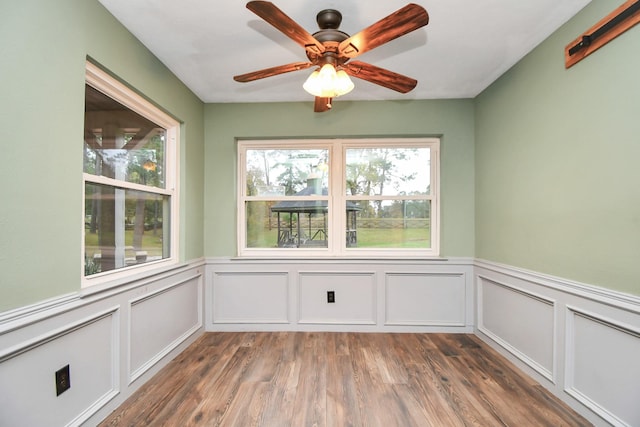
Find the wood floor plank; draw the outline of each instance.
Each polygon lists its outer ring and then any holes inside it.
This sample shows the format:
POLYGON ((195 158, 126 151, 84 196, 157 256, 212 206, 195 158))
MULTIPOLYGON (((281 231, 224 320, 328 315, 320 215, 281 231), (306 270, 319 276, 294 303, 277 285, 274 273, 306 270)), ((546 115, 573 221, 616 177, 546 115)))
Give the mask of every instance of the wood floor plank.
POLYGON ((421 407, 425 414, 426 421, 434 426, 449 426, 453 427, 464 426, 465 424, 455 407, 449 404, 446 391, 439 379, 435 377, 435 373, 430 369, 426 363, 408 365, 409 381, 408 385, 411 390, 411 395, 417 400, 417 404, 421 407))
POLYGON ((369 339, 371 340, 373 349, 375 353, 376 364, 381 373, 384 382, 388 384, 406 384, 408 380, 408 374, 404 362, 401 356, 403 346, 395 346, 392 337, 388 334, 373 334, 369 339))
POLYGON ((146 384, 128 400, 129 405, 124 405, 119 415, 122 420, 114 419, 101 425, 108 426, 131 425, 148 425, 175 415, 176 408, 184 408, 185 412, 190 410, 188 403, 193 403, 199 401, 199 389, 202 384, 202 378, 215 379, 219 372, 223 371, 229 356, 228 349, 234 341, 233 336, 215 336, 203 335, 186 351, 177 356, 168 366, 154 377, 153 381, 146 384), (158 387, 158 382, 163 387, 158 387))
POLYGON ((293 332, 247 332, 243 333, 206 333, 165 367, 99 425, 104 426, 262 426, 266 427, 331 426, 403 427, 514 426, 526 425, 579 427, 592 425, 475 336, 463 334, 390 334, 293 332))
MULTIPOLYGON (((469 366, 474 367, 482 375, 492 380, 493 387, 487 388, 493 399, 497 397, 506 402, 513 413, 519 412, 522 418, 528 422, 534 422, 540 426, 553 426, 562 425, 564 419, 574 412, 565 405, 559 406, 553 410, 549 410, 550 401, 541 401, 542 396, 538 394, 533 380, 516 370, 513 366, 483 343, 481 347, 467 350, 467 355, 463 358, 469 366), (509 403, 515 399, 523 404, 513 408, 509 403), (559 417, 558 412, 562 413, 559 417)), ((575 418, 573 422, 579 422, 575 418)), ((561 403, 555 399, 554 402, 561 403)))
POLYGON ((363 425, 361 413, 359 406, 358 391, 356 387, 355 374, 350 356, 341 354, 329 354, 327 362, 327 426, 359 426, 363 425))
POLYGON ((298 356, 301 360, 301 365, 297 388, 292 421, 292 425, 309 426, 322 426, 326 425, 326 391, 327 371, 326 348, 319 334, 315 333, 308 333, 303 334, 304 344, 297 347, 302 353, 298 356))
POLYGON ((447 359, 446 353, 430 350, 426 363, 429 369, 433 371, 440 382, 444 395, 446 398, 449 406, 465 420, 465 425, 480 426, 496 425, 499 426, 503 425, 490 414, 477 399, 475 395, 469 392, 464 386, 464 377, 454 370, 447 359))
POLYGON ((374 341, 378 338, 374 335, 354 334, 354 338, 351 351, 353 368, 356 375, 359 398, 358 402, 364 425, 378 426, 382 427, 391 426, 408 426, 412 425, 409 414, 393 386, 387 379, 386 368, 380 366, 380 358, 378 344, 374 341))
POLYGON ((268 392, 265 397, 265 404, 262 418, 264 426, 282 427, 291 425, 300 373, 300 362, 296 360, 288 360, 284 359, 278 366, 272 381, 269 385, 268 392))
MULTIPOLYGON (((357 408, 353 409, 359 411, 363 424, 367 426, 385 426, 385 421, 388 416, 387 410, 378 415, 374 406, 382 405, 381 398, 382 392, 378 389, 383 383, 377 375, 377 370, 370 356, 370 350, 364 335, 356 334, 351 334, 349 343, 350 347, 351 362, 354 375, 353 379, 356 392, 357 408)), ((395 425, 388 423, 386 425, 395 425)))
POLYGON ((215 382, 207 383, 200 393, 201 401, 195 409, 193 415, 193 421, 205 425, 223 425, 231 404, 236 397, 244 375, 251 360, 253 351, 250 347, 244 345, 239 347, 226 365, 222 373, 215 382))
POLYGON ((265 402, 265 395, 268 391, 268 382, 242 382, 239 386, 235 397, 231 402, 229 407, 223 424, 236 426, 257 427, 263 425, 262 415, 265 402))

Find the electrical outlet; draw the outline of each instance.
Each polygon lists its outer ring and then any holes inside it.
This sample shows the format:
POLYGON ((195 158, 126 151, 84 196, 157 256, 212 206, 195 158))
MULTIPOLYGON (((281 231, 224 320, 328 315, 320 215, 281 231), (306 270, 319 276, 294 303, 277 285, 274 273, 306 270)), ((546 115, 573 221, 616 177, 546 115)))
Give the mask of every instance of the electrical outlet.
POLYGON ((70 368, 68 364, 66 366, 55 372, 56 392, 58 396, 67 390, 71 387, 70 378, 70 368))
POLYGON ((327 303, 335 303, 335 291, 327 291, 327 303))

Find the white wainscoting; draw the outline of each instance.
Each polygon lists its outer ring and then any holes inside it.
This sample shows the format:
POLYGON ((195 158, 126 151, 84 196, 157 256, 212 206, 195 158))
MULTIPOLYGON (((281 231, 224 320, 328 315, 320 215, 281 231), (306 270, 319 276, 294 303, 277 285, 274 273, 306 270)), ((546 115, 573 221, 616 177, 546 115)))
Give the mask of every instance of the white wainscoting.
POLYGON ((477 300, 477 312, 476 334, 597 426, 640 426, 640 298, 562 279, 477 259, 475 267, 475 280, 477 300))
POLYGON ((119 405, 156 372, 199 336, 203 329, 204 262, 200 261, 161 271, 113 289, 88 295, 74 294, 0 314, 0 426, 64 426, 95 425, 119 405), (70 371, 70 389, 60 395, 56 395, 55 372, 67 365, 70 371))
POLYGON ((473 259, 425 260, 306 260, 284 259, 256 260, 216 258, 207 260, 206 310, 206 328, 210 331, 270 331, 274 330, 392 332, 473 332, 474 311, 473 278, 473 259), (329 303, 326 296, 330 290, 335 293, 335 303, 329 303))
POLYGON ((596 425, 640 426, 640 298, 486 261, 467 259, 409 261, 371 260, 243 260, 218 258, 195 262, 126 283, 118 288, 89 295, 74 294, 0 314, 0 425, 95 425, 204 331, 271 330, 393 332, 473 332, 596 425), (56 397, 54 373, 69 363, 72 389, 56 397), (326 291, 335 291, 336 303, 328 303, 326 291))

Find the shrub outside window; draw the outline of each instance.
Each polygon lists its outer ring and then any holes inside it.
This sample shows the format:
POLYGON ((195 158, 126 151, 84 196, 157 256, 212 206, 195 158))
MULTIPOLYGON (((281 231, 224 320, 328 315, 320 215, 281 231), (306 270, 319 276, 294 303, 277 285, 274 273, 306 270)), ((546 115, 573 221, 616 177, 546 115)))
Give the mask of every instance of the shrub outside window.
POLYGON ((255 141, 243 140, 238 142, 239 176, 240 189, 239 204, 238 248, 240 256, 286 256, 421 257, 438 255, 438 202, 439 140, 435 138, 398 138, 394 139, 363 139, 272 141, 255 141))
POLYGON ((130 274, 130 270, 148 268, 176 261, 177 206, 176 186, 178 122, 92 64, 88 63, 85 90, 85 123, 83 149, 84 210, 83 215, 83 286, 90 285, 130 274))

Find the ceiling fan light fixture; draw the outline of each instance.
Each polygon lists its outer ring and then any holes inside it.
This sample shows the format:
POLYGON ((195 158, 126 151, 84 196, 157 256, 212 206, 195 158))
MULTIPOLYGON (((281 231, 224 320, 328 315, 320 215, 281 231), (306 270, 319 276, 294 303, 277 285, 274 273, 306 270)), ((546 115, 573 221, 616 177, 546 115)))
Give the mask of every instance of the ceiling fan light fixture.
POLYGON ((344 95, 350 92, 354 89, 355 85, 354 84, 348 75, 344 70, 338 70, 336 74, 335 88, 340 95, 344 95))
POLYGON ((349 93, 354 87, 353 83, 346 72, 343 70, 336 71, 335 67, 331 64, 324 64, 320 70, 315 70, 308 78, 303 85, 304 90, 317 97, 328 98, 334 98, 349 93))

